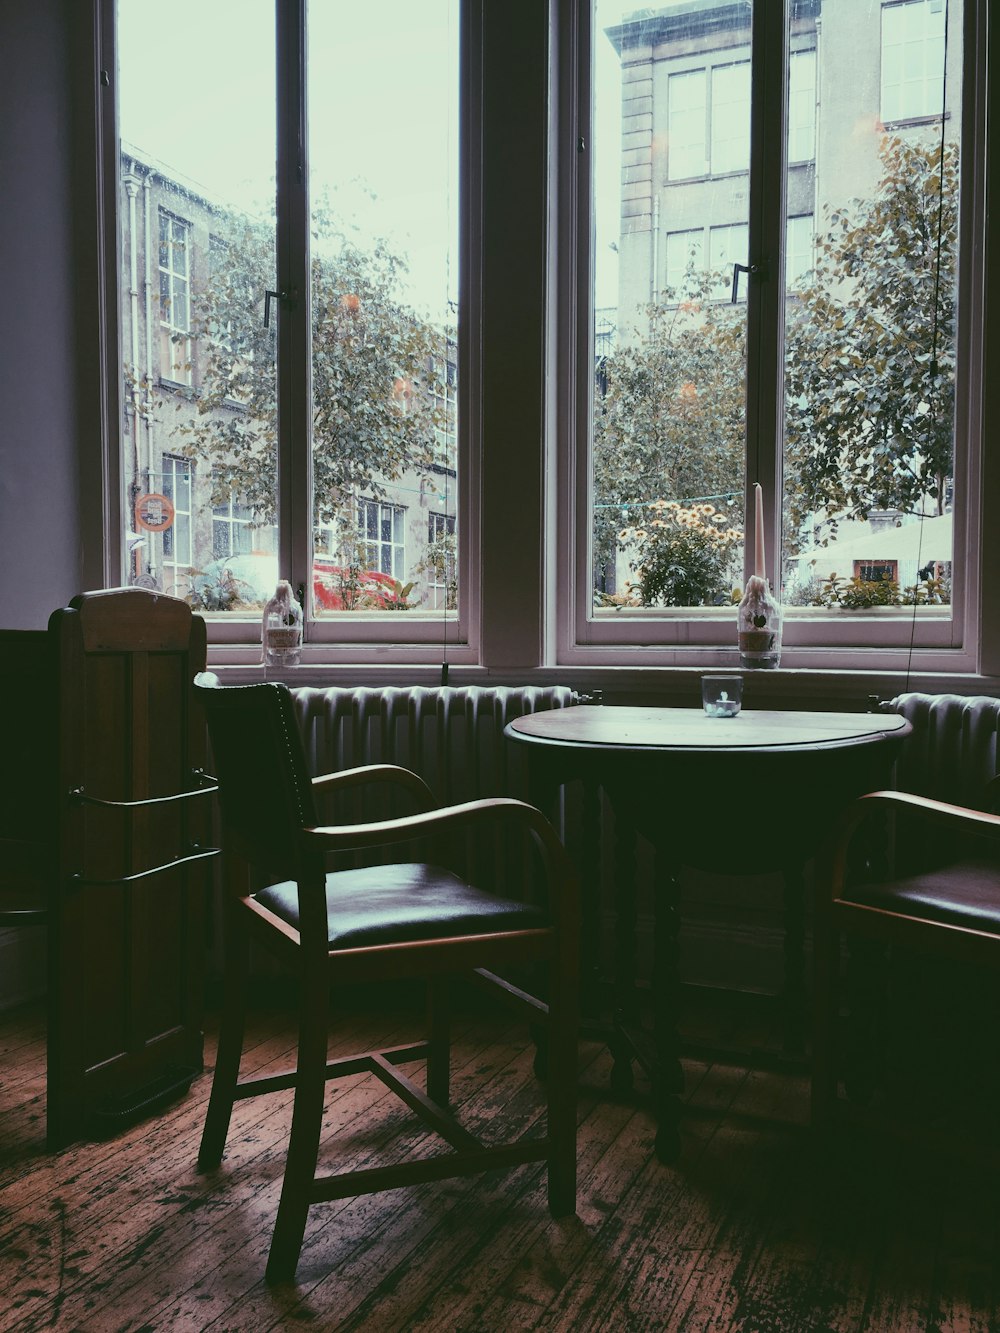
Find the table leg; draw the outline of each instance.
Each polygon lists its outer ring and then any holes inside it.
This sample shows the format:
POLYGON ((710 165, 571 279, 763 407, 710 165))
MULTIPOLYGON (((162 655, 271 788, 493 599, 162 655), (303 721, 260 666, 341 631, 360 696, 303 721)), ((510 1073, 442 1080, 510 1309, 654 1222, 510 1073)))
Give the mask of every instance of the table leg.
POLYGON ((633 1088, 632 1045, 624 1029, 638 1020, 639 1008, 635 982, 637 909, 636 904, 636 827, 625 810, 613 806, 615 821, 615 930, 614 1021, 609 1045, 613 1059, 611 1086, 616 1093, 627 1093, 633 1088))
POLYGON ((581 807, 582 826, 580 848, 581 926, 581 1013, 584 1020, 598 1018, 600 1011, 600 950, 601 928, 600 874, 601 856, 601 791, 596 783, 586 780, 582 784, 581 807))
POLYGON ((656 1154, 661 1162, 674 1162, 680 1153, 679 1118, 680 1108, 677 1095, 684 1091, 684 1075, 680 1060, 679 895, 678 877, 672 860, 662 848, 657 847, 655 864, 654 937, 652 987, 655 1061, 649 1072, 652 1083, 654 1110, 657 1119, 656 1154))
POLYGON ((786 1055, 801 1056, 805 1051, 807 991, 805 977, 805 941, 804 918, 805 882, 801 864, 785 868, 782 876, 783 890, 784 941, 783 948, 784 975, 783 996, 783 1048, 786 1055))

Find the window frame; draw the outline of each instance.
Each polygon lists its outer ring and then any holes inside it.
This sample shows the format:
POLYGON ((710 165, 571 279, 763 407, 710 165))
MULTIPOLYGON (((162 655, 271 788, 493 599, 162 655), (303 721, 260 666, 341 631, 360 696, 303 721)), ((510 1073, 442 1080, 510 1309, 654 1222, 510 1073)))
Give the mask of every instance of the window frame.
POLYGON ((157 209, 157 271, 159 279, 159 377, 162 384, 190 388, 194 384, 193 363, 193 339, 191 334, 192 222, 161 206, 157 209), (163 264, 163 253, 165 245, 172 261, 178 242, 173 235, 178 229, 183 235, 184 273, 180 274, 173 263, 163 264), (179 323, 174 317, 175 285, 178 280, 184 283, 184 321, 179 323), (170 289, 169 304, 170 318, 164 318, 163 297, 164 277, 170 289), (182 359, 179 363, 172 349, 168 359, 164 355, 164 350, 177 348, 182 359), (167 227, 167 238, 164 242, 164 223, 167 227), (179 376, 171 373, 176 369, 180 371, 179 376))
POLYGON ((193 461, 182 456, 165 451, 160 454, 160 489, 173 505, 173 520, 170 527, 163 532, 161 539, 161 564, 165 576, 168 566, 173 572, 173 582, 175 589, 180 581, 179 576, 182 570, 191 570, 194 562, 193 535, 191 525, 193 500, 195 485, 195 469, 193 461), (186 541, 187 559, 181 558, 176 551, 178 521, 182 518, 187 519, 186 541), (187 472, 186 480, 188 508, 180 506, 176 493, 179 469, 187 472))
MULTIPOLYGON (((463 70, 463 241, 467 246, 462 298, 469 328, 484 331, 461 345, 459 397, 466 442, 477 470, 464 469, 462 514, 469 516, 462 556, 472 654, 463 656, 452 647, 450 628, 436 650, 373 644, 308 647, 295 677, 309 684, 335 680, 376 683, 392 662, 394 682, 433 680, 445 649, 461 680, 563 681, 585 688, 641 688, 646 694, 680 698, 700 669, 728 659, 721 650, 679 651, 627 637, 618 645, 577 641, 576 515, 588 512, 579 484, 577 428, 589 411, 589 388, 573 375, 578 357, 593 352, 588 302, 578 301, 577 280, 591 260, 589 239, 576 220, 589 215, 590 119, 580 114, 589 94, 589 12, 575 0, 511 0, 501 16, 470 0, 463 70), (513 373, 523 393, 482 394, 482 384, 513 373), (540 457, 536 427, 540 414, 551 447, 540 457), (484 424, 505 448, 480 450, 484 424), (521 187, 512 198, 508 163, 516 162, 521 187), (525 536, 513 551, 508 536, 516 524, 525 536), (514 469, 522 482, 517 494, 505 483, 514 469), (537 338, 544 332, 547 352, 537 356, 537 338), (516 291, 509 272, 524 273, 516 291)), ((74 15, 77 78, 74 82, 80 289, 87 292, 77 358, 86 426, 80 441, 81 529, 84 540, 78 577, 84 587, 119 587, 128 571, 122 536, 120 429, 124 408, 120 370, 117 98, 115 0, 87 0, 74 15)), ((1000 581, 1000 526, 971 522, 959 540, 969 574, 964 595, 971 629, 966 651, 870 652, 823 647, 794 656, 797 695, 852 699, 876 689, 897 692, 904 677, 916 688, 996 691, 1000 686, 1000 581)), ((1000 360, 1000 262, 1000 210, 993 210, 980 237, 985 277, 961 297, 982 329, 974 368, 1000 360)), ((223 626, 210 622, 210 661, 231 681, 257 679, 260 648, 246 622, 223 626)), ((987 141, 981 124, 967 134, 966 168, 974 200, 983 201, 989 176, 1000 180, 1000 135, 987 141)), ((980 378, 959 403, 960 421, 973 438, 981 438, 984 418, 1000 416, 1000 377, 980 378)), ((977 87, 985 88, 987 67, 996 68, 996 27, 982 3, 967 15, 966 48, 973 44, 977 87)), ((964 483, 971 493, 1000 499, 1000 452, 972 450, 964 483)), ((756 679, 757 692, 781 705, 793 660, 787 651, 781 669, 756 679)), ((972 241, 972 213, 962 209, 963 247, 972 241)), ((973 89, 966 79, 966 122, 973 89)))
MULTIPOLYGON (((956 386, 955 490, 969 498, 961 512, 956 511, 955 562, 964 564, 951 608, 923 609, 919 618, 902 612, 861 617, 815 608, 785 609, 783 665, 813 669, 897 669, 966 672, 977 670, 980 626, 978 440, 987 334, 983 321, 984 248, 972 243, 975 227, 984 221, 983 120, 986 99, 985 61, 977 56, 988 19, 984 0, 968 0, 964 24, 963 147, 960 187, 959 380, 956 386)), ((589 374, 585 373, 592 337, 587 326, 593 258, 590 219, 591 157, 576 155, 563 196, 563 228, 572 234, 576 266, 566 278, 565 320, 572 321, 578 352, 577 389, 566 405, 567 426, 560 442, 563 458, 560 545, 572 545, 576 555, 572 582, 566 579, 558 610, 557 661, 574 666, 616 665, 628 651, 632 666, 707 666, 731 662, 736 640, 732 608, 621 609, 601 617, 593 615, 590 581, 590 452, 593 423, 589 374)), ((751 483, 759 479, 765 487, 765 539, 772 573, 773 553, 780 550, 776 496, 780 483, 779 377, 784 377, 776 335, 763 339, 761 330, 779 330, 783 284, 767 279, 751 283, 748 295, 748 424, 745 513, 751 516, 751 483)), ((751 118, 750 263, 762 264, 767 275, 784 272, 786 170, 779 154, 769 159, 765 144, 783 141, 787 77, 756 90, 751 118)), ((580 70, 571 141, 593 141, 589 56, 593 9, 583 5, 574 35, 567 38, 565 59, 575 58, 580 70)), ((781 6, 755 5, 751 41, 755 65, 782 52, 782 67, 794 45, 781 6)))
MULTIPOLYGON (((479 661, 479 589, 482 563, 474 542, 465 542, 458 556, 460 598, 458 609, 403 616, 380 611, 353 612, 344 615, 314 614, 311 583, 312 533, 310 498, 311 449, 309 273, 308 246, 309 216, 307 149, 304 139, 307 70, 305 46, 307 0, 274 0, 277 83, 277 191, 283 202, 278 209, 275 291, 296 294, 276 302, 279 417, 277 486, 279 567, 304 594, 306 614, 303 660, 311 665, 327 661, 385 662, 387 650, 394 660, 418 664, 439 661, 445 643, 452 662, 472 665, 479 661)), ((481 304, 481 171, 477 151, 483 137, 478 67, 483 61, 481 0, 459 0, 459 119, 455 139, 459 162, 459 267, 457 385, 449 375, 448 400, 457 404, 458 428, 449 459, 447 489, 464 533, 477 531, 481 424, 476 383, 479 359, 465 332, 476 325, 481 304)), ((101 204, 106 220, 118 217, 120 165, 118 145, 115 0, 92 0, 94 20, 101 28, 102 62, 113 96, 101 104, 101 204)), ((103 265, 109 291, 103 318, 110 350, 105 361, 105 375, 115 398, 122 396, 114 378, 120 365, 118 315, 123 283, 116 229, 105 223, 103 265)), ((215 661, 243 662, 259 631, 258 614, 205 614, 215 661)), ((127 574, 123 533, 114 529, 115 496, 111 493, 105 537, 105 582, 111 587, 127 574)), ((121 485, 122 465, 109 457, 121 447, 110 424, 105 443, 109 476, 121 485)), ((167 387, 192 388, 196 375, 186 382, 167 380, 167 387)), ((191 295, 191 256, 188 248, 188 299, 191 295)))

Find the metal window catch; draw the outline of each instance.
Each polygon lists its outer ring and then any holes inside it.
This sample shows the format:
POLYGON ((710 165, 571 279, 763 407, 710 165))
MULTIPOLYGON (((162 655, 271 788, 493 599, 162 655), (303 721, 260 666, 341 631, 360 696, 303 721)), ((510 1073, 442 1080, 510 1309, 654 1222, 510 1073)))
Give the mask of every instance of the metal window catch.
POLYGON ((762 278, 766 277, 766 267, 765 263, 746 265, 734 263, 733 268, 731 303, 738 303, 739 276, 741 272, 753 277, 762 278))
POLYGON ((270 304, 272 299, 279 301, 283 301, 287 299, 288 293, 284 291, 278 291, 267 289, 265 293, 264 320, 263 322, 266 329, 270 326, 270 304))

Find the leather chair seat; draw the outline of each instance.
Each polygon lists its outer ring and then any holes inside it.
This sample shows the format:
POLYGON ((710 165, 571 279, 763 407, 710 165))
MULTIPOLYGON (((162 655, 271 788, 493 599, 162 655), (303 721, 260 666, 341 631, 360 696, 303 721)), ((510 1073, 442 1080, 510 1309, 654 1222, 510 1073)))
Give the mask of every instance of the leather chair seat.
POLYGON ((876 883, 852 886, 845 897, 864 905, 923 919, 974 930, 1000 934, 1000 863, 986 860, 965 860, 933 871, 883 884, 876 883))
MULTIPOLYGON (((330 951, 548 926, 549 918, 541 908, 481 891, 446 869, 424 863, 403 863, 332 872, 326 878, 328 941, 330 951)), ((272 885, 255 895, 256 901, 294 928, 299 929, 298 889, 294 880, 272 885)))

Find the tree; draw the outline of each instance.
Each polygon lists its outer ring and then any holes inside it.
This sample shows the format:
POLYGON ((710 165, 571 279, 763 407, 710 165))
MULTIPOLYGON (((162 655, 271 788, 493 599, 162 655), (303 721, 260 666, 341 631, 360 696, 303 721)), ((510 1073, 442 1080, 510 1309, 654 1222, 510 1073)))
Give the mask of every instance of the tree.
MULTIPOLYGON (((942 512, 952 463, 955 357, 955 259, 957 251, 958 147, 886 137, 881 148, 882 179, 872 199, 856 199, 829 214, 814 269, 790 291, 786 307, 786 346, 784 502, 790 545, 811 516, 866 519, 872 510, 921 511, 927 498, 942 512)), ((654 501, 667 498, 685 503, 742 495, 745 440, 745 311, 710 298, 720 275, 696 274, 692 263, 682 290, 669 287, 647 311, 646 329, 636 342, 602 361, 597 378, 593 463, 595 564, 599 571, 644 523, 654 501)))
POLYGON ((646 309, 646 332, 635 344, 623 347, 604 360, 597 378, 593 464, 595 507, 595 564, 601 569, 623 544, 618 535, 624 528, 642 528, 656 501, 736 498, 742 494, 744 423, 745 318, 742 311, 709 300, 710 276, 690 269, 684 289, 665 288, 662 303, 646 309))
MULTIPOLYGON (((385 495, 386 485, 410 470, 428 474, 435 459, 436 432, 446 429, 444 387, 449 341, 447 333, 420 319, 400 301, 398 293, 404 262, 381 241, 364 250, 341 228, 327 206, 314 212, 312 272, 313 499, 315 524, 353 526, 352 497, 385 495)), ((274 284, 273 229, 245 218, 230 217, 219 244, 213 243, 209 279, 200 295, 193 332, 198 342, 201 384, 191 395, 196 413, 181 429, 187 455, 213 464, 213 503, 222 504, 232 495, 252 508, 260 524, 275 522, 277 438, 275 320, 263 326, 263 293, 274 284)))
POLYGON ((786 504, 793 531, 811 514, 821 510, 833 517, 866 519, 872 510, 921 511, 927 498, 943 513, 946 481, 952 474, 955 359, 955 292, 957 241, 958 147, 886 137, 881 148, 882 180, 874 196, 833 211, 817 247, 817 265, 790 305, 786 331, 786 504))

